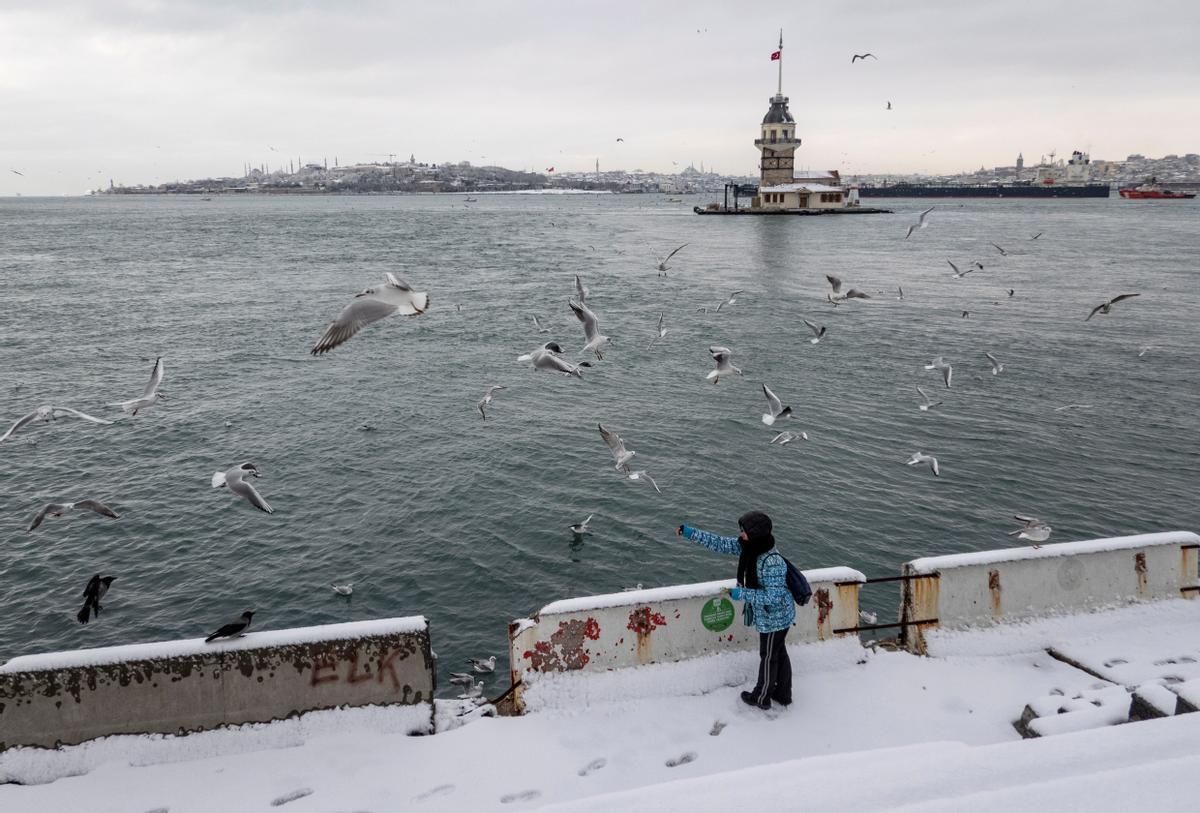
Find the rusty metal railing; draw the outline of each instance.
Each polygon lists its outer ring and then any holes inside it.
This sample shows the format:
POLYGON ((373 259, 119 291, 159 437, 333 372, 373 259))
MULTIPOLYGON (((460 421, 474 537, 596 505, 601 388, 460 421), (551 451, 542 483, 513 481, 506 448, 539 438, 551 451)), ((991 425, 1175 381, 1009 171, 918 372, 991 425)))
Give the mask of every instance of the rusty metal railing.
MULTIPOLYGON (((935 624, 940 623, 938 618, 917 620, 903 620, 896 622, 881 624, 864 624, 832 630, 834 634, 853 633, 886 629, 906 629, 910 627, 935 624)), ((935 572, 927 574, 914 574, 869 578, 861 582, 856 581, 836 582, 834 586, 865 585, 896 582, 909 582, 917 579, 940 578, 940 572, 935 572)))

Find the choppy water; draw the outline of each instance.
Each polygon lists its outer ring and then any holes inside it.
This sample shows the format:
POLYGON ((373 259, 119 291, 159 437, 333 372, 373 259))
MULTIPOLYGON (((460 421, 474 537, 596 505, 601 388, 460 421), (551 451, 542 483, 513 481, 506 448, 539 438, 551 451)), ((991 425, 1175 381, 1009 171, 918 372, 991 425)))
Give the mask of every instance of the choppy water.
MULTIPOLYGON (((69 421, 28 427, 0 446, 0 659, 28 652, 200 635, 248 607, 261 629, 424 612, 445 669, 472 655, 503 652, 507 621, 560 597, 730 576, 734 563, 678 541, 671 530, 682 521, 733 533, 737 515, 754 506, 772 514, 783 550, 804 566, 851 565, 873 575, 893 575, 908 557, 1005 546, 1012 513, 1031 513, 1053 524, 1055 541, 1199 526, 1200 349, 1200 205, 1109 200, 939 202, 927 230, 902 238, 924 201, 891 201, 897 214, 838 218, 711 218, 656 196, 484 196, 468 206, 456 197, 0 200, 0 422, 7 424, 44 402, 117 418, 111 428, 69 421), (307 354, 333 314, 389 269, 432 295, 428 315, 379 323, 323 359, 307 354), (584 340, 566 305, 575 272, 584 277, 612 348, 583 381, 536 372, 514 359, 546 339, 531 328, 535 312, 573 352, 584 340), (212 473, 248 459, 264 468, 257 485, 277 511, 270 517, 208 485, 212 473), (620 479, 595 428, 598 421, 621 433, 664 493, 620 479), (770 446, 760 381, 793 406, 810 442, 770 446), (104 499, 123 514, 119 522, 78 514, 23 531, 42 503, 88 496, 104 499), (140 395, 156 355, 166 357, 165 403, 132 420, 104 404, 140 395), (118 576, 99 621, 82 628, 73 619, 85 581, 98 570, 118 576), (713 343, 731 346, 746 378, 706 382, 713 343), (835 309, 824 302, 826 272, 876 296, 835 309), (952 391, 921 366, 939 353, 956 365, 952 391), (918 448, 941 458, 942 478, 903 463, 918 448), (655 277, 653 256, 686 241, 667 280, 655 277), (1143 294, 1084 324, 1091 306, 1123 291, 1143 294), (492 383, 507 385, 485 423, 474 405, 492 383), (591 513, 595 535, 574 545, 566 526, 591 513), (917 411, 916 383, 943 398, 930 414, 917 411), (721 314, 697 314, 736 288, 745 292, 721 314), (800 317, 828 325, 828 337, 814 347, 800 317), (665 311, 669 336, 648 352, 659 310, 665 311), (953 281, 946 258, 985 269, 953 281), (356 583, 350 602, 329 591, 331 580, 356 583), (996 354, 1009 369, 991 377, 984 351, 996 354)), ((871 594, 864 603, 891 613, 895 596, 871 594)))

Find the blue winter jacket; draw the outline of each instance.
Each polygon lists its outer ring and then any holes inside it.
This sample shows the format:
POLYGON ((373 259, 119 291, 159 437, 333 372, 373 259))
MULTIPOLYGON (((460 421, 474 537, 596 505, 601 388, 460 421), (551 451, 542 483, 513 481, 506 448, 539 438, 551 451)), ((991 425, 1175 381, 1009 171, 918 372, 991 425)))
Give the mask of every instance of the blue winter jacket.
MULTIPOLYGON (((742 588, 744 600, 753 606, 755 626, 760 633, 768 633, 791 627, 795 617, 795 602, 786 584, 786 567, 783 557, 775 547, 757 557, 756 567, 760 588, 742 588)), ((739 556, 741 552, 741 541, 736 537, 724 537, 683 525, 683 536, 688 539, 721 554, 739 556)))

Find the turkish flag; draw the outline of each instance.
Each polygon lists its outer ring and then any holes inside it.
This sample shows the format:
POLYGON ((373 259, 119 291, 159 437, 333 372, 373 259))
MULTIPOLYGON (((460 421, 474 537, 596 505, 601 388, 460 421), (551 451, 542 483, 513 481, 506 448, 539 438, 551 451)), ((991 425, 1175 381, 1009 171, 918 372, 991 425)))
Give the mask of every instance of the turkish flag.
POLYGON ((554 167, 550 167, 545 170, 549 173, 554 172, 555 168, 554 167))
POLYGON ((771 61, 776 61, 781 59, 781 51, 772 52, 771 57, 770 56, 771 61))

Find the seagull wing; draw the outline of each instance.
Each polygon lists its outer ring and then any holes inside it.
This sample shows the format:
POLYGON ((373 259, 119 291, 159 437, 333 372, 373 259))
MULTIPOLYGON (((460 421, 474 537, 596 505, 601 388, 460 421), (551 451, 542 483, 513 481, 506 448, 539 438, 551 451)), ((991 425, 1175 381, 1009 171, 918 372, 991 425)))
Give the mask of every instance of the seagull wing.
POLYGON ((90 499, 85 499, 74 504, 75 509, 85 509, 110 518, 116 519, 120 517, 110 508, 98 501, 90 499))
POLYGON ((683 244, 669 253, 663 261, 663 265, 670 260, 677 252, 681 250, 689 244, 683 244))
POLYGON ((56 417, 69 416, 86 420, 95 423, 105 425, 109 425, 113 422, 94 417, 73 409, 64 407, 54 407, 53 413, 56 417))
POLYGON ((663 333, 664 319, 664 312, 660 312, 658 319, 658 330, 661 335, 663 333))
POLYGON ((589 343, 596 338, 599 334, 598 320, 595 314, 585 305, 578 305, 569 300, 568 303, 575 315, 583 325, 585 336, 589 343))
POLYGON ((815 336, 819 337, 823 334, 824 330, 813 323, 806 319, 801 320, 808 326, 811 331, 815 336))
POLYGON ((917 228, 917 224, 912 224, 914 225, 910 225, 906 233, 905 239, 908 239, 916 228, 917 228))
POLYGON ((46 504, 41 510, 32 520, 26 532, 31 532, 41 525, 46 517, 52 512, 63 508, 62 504, 46 504))
POLYGON ((1000 363, 996 357, 992 354, 988 352, 985 352, 985 355, 988 359, 994 369, 998 369, 1000 367, 1000 363))
POLYGON ((835 276, 826 274, 826 278, 830 285, 834 294, 840 293, 842 283, 841 279, 835 276))
POLYGON ((1007 253, 1005 250, 993 242, 990 244, 999 251, 1002 255, 1006 255, 1007 253))
POLYGON ((240 477, 227 477, 226 483, 229 490, 245 499, 255 507, 269 514, 273 513, 273 509, 257 491, 254 486, 240 477))
POLYGON ((953 270, 955 275, 961 275, 958 266, 951 261, 947 259, 947 262, 953 270))
POLYGON ((728 348, 721 346, 710 346, 708 351, 715 361, 720 365, 729 361, 732 355, 732 351, 728 348))
POLYGON ((1112 298, 1109 302, 1110 305, 1123 300, 1134 297, 1140 296, 1140 294, 1134 293, 1132 294, 1123 294, 1112 298))
POLYGON ((619 435, 606 429, 602 424, 598 424, 599 431, 604 441, 609 448, 615 460, 620 461, 623 457, 627 456, 627 451, 623 442, 619 435))
POLYGON ((6 439, 16 431, 29 423, 37 417, 38 411, 34 410, 21 418, 14 423, 3 436, 0 436, 0 442, 6 439))
POLYGON ((1085 321, 1088 321, 1104 308, 1107 303, 1103 303, 1103 304, 1096 306, 1089 314, 1085 319, 1085 321))
POLYGON ((783 406, 780 400, 764 383, 761 388, 768 401, 770 411, 772 415, 777 415, 782 412, 783 406))
POLYGON ((642 471, 639 476, 643 477, 655 488, 656 492, 661 493, 661 489, 657 484, 655 480, 646 472, 642 471))
POLYGON ((924 224, 927 217, 930 212, 932 212, 935 207, 931 207, 924 211, 919 214, 919 223, 924 224))
POLYGON ((311 351, 312 355, 320 355, 333 349, 347 341, 368 325, 397 313, 398 305, 379 298, 376 293, 361 295, 343 309, 336 319, 331 323, 321 338, 311 351))
POLYGON ((916 388, 920 395, 923 397, 927 404, 932 403, 932 399, 924 389, 918 385, 916 388))
POLYGON ((144 390, 143 394, 143 398, 149 398, 153 396, 162 382, 164 371, 164 365, 161 357, 158 357, 152 370, 151 377, 144 390))
POLYGON ((589 292, 587 287, 582 282, 579 275, 575 275, 575 283, 578 296, 581 303, 586 303, 586 299, 589 292))

